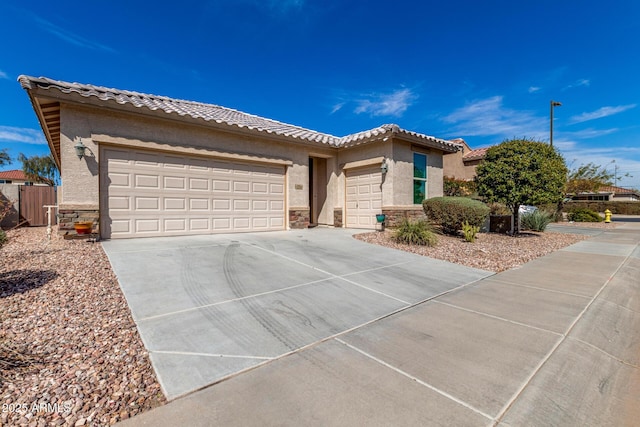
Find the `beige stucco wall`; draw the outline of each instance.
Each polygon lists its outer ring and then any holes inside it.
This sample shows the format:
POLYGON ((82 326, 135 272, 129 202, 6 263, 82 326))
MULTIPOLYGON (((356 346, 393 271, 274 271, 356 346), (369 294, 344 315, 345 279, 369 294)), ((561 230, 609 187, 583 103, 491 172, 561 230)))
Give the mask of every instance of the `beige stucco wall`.
POLYGON ((394 140, 393 147, 393 196, 390 203, 387 205, 383 199, 383 207, 398 206, 406 206, 413 205, 413 153, 418 152, 427 156, 427 198, 442 196, 443 190, 442 151, 420 147, 416 147, 407 142, 394 140))

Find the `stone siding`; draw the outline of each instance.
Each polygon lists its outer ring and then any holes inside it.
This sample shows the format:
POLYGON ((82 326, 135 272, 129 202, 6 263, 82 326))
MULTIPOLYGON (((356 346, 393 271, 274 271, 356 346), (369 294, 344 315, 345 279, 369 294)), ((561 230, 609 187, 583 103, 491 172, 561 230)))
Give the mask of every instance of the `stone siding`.
POLYGON ((385 226, 390 227, 394 227, 398 226, 403 219, 406 218, 414 220, 421 219, 426 219, 426 216, 422 207, 418 206, 416 207, 399 207, 383 208, 382 213, 386 215, 385 222, 385 226))
POLYGON ((291 229, 299 229, 308 228, 310 221, 310 209, 306 208, 290 208, 289 211, 289 224, 291 229))
POLYGON ((75 236, 76 234, 74 227, 74 223, 79 222, 93 222, 92 233, 99 234, 99 210, 95 209, 59 209, 58 214, 58 230, 61 235, 75 236))
POLYGON ((343 212, 342 208, 336 208, 338 209, 334 209, 334 227, 340 228, 343 227, 343 212))

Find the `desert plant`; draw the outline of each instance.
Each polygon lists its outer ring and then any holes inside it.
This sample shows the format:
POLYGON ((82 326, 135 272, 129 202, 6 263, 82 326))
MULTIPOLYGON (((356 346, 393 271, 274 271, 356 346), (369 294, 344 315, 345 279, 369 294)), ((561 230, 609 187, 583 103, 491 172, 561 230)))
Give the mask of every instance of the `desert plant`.
POLYGON ((395 240, 402 243, 422 245, 431 246, 435 246, 437 243, 437 235, 432 229, 429 223, 423 220, 412 221, 406 218, 400 223, 395 232, 395 240))
POLYGON ((600 222, 604 219, 596 212, 589 209, 583 208, 578 208, 573 210, 568 213, 568 220, 576 222, 600 222))
POLYGON ((480 228, 479 226, 474 226, 465 221, 462 225, 462 230, 465 241, 472 243, 475 242, 477 233, 479 232, 480 228))
POLYGON ((535 211, 530 213, 524 214, 521 217, 521 228, 539 232, 544 232, 549 223, 553 222, 554 216, 547 212, 539 210, 535 211))
POLYGON ((462 223, 467 222, 473 226, 482 227, 490 210, 485 204, 477 200, 461 197, 436 197, 423 201, 423 208, 428 219, 441 228, 444 233, 453 235, 457 235, 458 231, 462 228, 462 223))

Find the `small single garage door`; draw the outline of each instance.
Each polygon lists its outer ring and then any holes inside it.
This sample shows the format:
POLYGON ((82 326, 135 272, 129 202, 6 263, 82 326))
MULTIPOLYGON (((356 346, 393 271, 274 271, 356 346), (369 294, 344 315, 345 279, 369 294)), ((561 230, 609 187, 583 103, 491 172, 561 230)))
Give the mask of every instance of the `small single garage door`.
POLYGON ((105 148, 101 156, 102 224, 104 238, 118 238, 278 230, 285 228, 284 195, 284 166, 275 166, 190 157, 134 150, 125 150, 105 148))
POLYGON ((374 228, 376 223, 375 215, 381 213, 382 203, 382 194, 381 190, 382 176, 380 166, 364 168, 347 170, 346 181, 346 226, 354 228, 374 228))

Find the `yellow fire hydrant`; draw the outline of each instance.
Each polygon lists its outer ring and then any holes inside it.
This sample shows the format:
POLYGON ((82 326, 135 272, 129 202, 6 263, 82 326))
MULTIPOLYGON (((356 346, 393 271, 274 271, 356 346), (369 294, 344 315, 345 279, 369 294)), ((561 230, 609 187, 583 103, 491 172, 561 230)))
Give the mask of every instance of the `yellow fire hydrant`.
POLYGON ((604 222, 606 223, 610 223, 611 221, 612 212, 608 209, 604 210, 605 218, 604 222))

